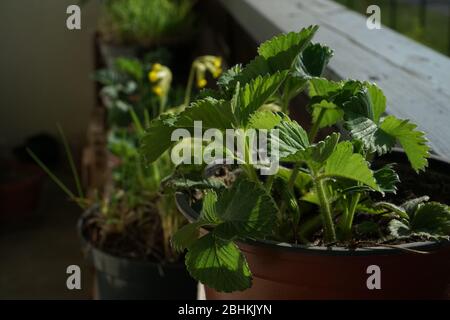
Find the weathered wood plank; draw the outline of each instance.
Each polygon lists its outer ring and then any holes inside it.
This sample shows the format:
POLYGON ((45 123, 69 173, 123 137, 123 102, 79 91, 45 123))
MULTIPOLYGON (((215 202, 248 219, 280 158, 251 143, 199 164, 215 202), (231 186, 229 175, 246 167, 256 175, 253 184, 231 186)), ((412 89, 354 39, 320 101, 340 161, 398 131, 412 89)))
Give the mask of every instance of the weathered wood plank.
POLYGON ((340 79, 351 78, 374 81, 383 89, 387 97, 389 112, 401 118, 407 118, 419 124, 420 129, 426 132, 434 152, 450 158, 450 59, 383 26, 382 30, 370 30, 366 28, 366 18, 334 2, 327 0, 286 0, 282 1, 264 0, 222 0, 223 4, 244 28, 260 43, 276 34, 300 29, 311 24, 321 25, 316 40, 327 44, 335 50, 335 55, 329 67, 329 71, 332 76, 340 79))

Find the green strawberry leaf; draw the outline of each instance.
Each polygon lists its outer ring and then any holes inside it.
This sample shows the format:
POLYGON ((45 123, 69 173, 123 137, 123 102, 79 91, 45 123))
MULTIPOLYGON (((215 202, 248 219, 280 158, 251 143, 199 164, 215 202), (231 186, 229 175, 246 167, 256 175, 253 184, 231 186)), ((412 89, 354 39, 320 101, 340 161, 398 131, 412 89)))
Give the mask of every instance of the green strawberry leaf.
POLYGON ((271 135, 270 140, 271 143, 277 143, 278 147, 280 160, 285 161, 294 161, 298 158, 293 156, 300 151, 303 151, 310 145, 307 133, 296 121, 287 118, 280 123, 274 128, 278 130, 278 137, 273 134, 271 135))
POLYGON ((445 236, 450 236, 450 211, 449 207, 443 204, 435 202, 427 202, 419 205, 410 223, 410 227, 412 232, 423 232, 436 235, 445 236))
POLYGON ((230 103, 227 101, 221 100, 217 100, 213 98, 205 98, 194 102, 182 112, 178 116, 176 123, 176 127, 181 128, 194 128, 194 121, 201 121, 203 130, 211 128, 216 129, 228 129, 233 127, 234 119, 230 103))
POLYGON ((405 202, 400 206, 405 209, 405 210, 408 214, 410 218, 413 217, 413 216, 416 211, 418 206, 423 203, 429 201, 429 197, 427 196, 423 196, 421 197, 412 199, 405 202))
POLYGON ((215 207, 217 200, 217 194, 213 191, 209 191, 205 196, 203 200, 203 204, 201 213, 199 218, 197 222, 190 223, 182 227, 173 235, 171 243, 175 250, 180 252, 185 249, 189 249, 198 239, 199 235, 199 229, 204 226, 208 225, 210 226, 214 226, 222 222, 216 213, 215 207))
POLYGON ((172 132, 176 128, 175 124, 177 120, 177 115, 166 115, 164 114, 159 117, 155 119, 151 122, 149 127, 144 135, 141 140, 140 146, 140 150, 143 157, 147 163, 151 163, 155 161, 167 150, 176 143, 170 139, 172 132), (156 140, 159 143, 155 143, 156 140))
POLYGON ((175 129, 186 129, 192 132, 195 126, 195 121, 201 121, 202 126, 202 130, 206 130, 210 128, 223 130, 234 127, 234 117, 231 110, 231 106, 229 102, 222 100, 217 100, 213 98, 205 98, 192 103, 188 108, 178 114, 163 114, 151 122, 149 127, 141 140, 141 153, 146 161, 150 163, 156 160, 167 150, 179 141, 171 141, 172 134, 175 129))
POLYGON ((310 107, 312 111, 313 124, 319 122, 319 128, 322 128, 334 125, 343 119, 344 112, 333 103, 325 100, 321 100, 320 102, 311 104, 310 107))
POLYGON ((272 112, 273 111, 263 111, 259 112, 253 113, 249 120, 249 128, 258 129, 264 129, 269 130, 274 128, 281 122, 283 118, 280 114, 272 112))
POLYGON ((202 206, 202 210, 200 216, 200 221, 204 221, 207 223, 216 225, 222 222, 221 218, 218 215, 216 210, 217 196, 216 192, 214 191, 209 191, 205 196, 203 200, 202 206))
POLYGON ((430 150, 423 132, 416 130, 417 125, 411 123, 407 120, 401 120, 391 115, 385 118, 380 125, 380 130, 397 140, 403 148, 410 162, 413 169, 417 172, 425 169, 428 164, 427 158, 429 157, 429 150, 430 150))
POLYGON ((244 290, 251 287, 252 283, 252 279, 251 272, 244 256, 233 242, 216 237, 213 233, 209 233, 193 243, 189 248, 185 261, 188 270, 192 277, 204 284, 218 291, 226 292, 230 292, 238 290, 244 290))
POLYGON ((171 240, 171 244, 175 251, 180 252, 192 246, 197 240, 199 236, 199 229, 203 224, 196 222, 194 223, 190 223, 185 225, 176 231, 171 240))
POLYGON ((239 100, 235 113, 238 120, 243 124, 247 124, 250 116, 271 98, 283 82, 286 77, 287 73, 286 71, 282 72, 277 72, 272 75, 259 76, 252 80, 240 89, 239 100))
POLYGON ((379 187, 373 175, 373 173, 368 166, 367 162, 362 155, 353 152, 353 146, 350 142, 346 141, 338 144, 336 148, 326 162, 325 166, 324 175, 333 177, 349 179, 360 182, 370 187, 375 190, 379 190, 379 187))
POLYGON ((317 43, 315 44, 311 44, 304 49, 299 57, 296 62, 295 66, 295 70, 301 75, 306 78, 313 77, 320 77, 323 73, 334 53, 330 48, 321 44, 317 43))
POLYGON ((361 141, 365 149, 370 152, 376 152, 380 155, 384 154, 390 151, 395 145, 396 141, 394 137, 388 134, 379 128, 377 124, 370 119, 365 117, 359 117, 354 119, 346 121, 345 126, 350 132, 353 139, 361 141))
POLYGON ((294 64, 299 57, 302 51, 307 48, 310 42, 318 28, 318 26, 311 26, 298 32, 292 32, 275 37, 261 44, 258 50, 259 55, 243 68, 240 73, 235 75, 232 81, 228 82, 229 86, 239 81, 243 86, 256 77, 274 73, 278 71, 288 70, 292 69, 294 64))
POLYGON ((214 231, 216 235, 225 239, 231 239, 235 237, 264 237, 271 233, 276 220, 277 212, 277 208, 272 198, 259 186, 255 183, 245 180, 240 180, 235 183, 231 189, 226 190, 219 196, 214 208, 215 214, 222 222, 214 231))
POLYGON ((394 219, 390 221, 388 228, 392 236, 400 238, 415 236, 424 237, 433 240, 450 239, 450 208, 443 204, 435 202, 422 203, 428 200, 425 196, 408 202, 405 207, 409 210, 416 209, 412 215, 408 210, 409 217, 408 215, 402 219, 394 219))
POLYGON ((272 59, 270 61, 273 66, 276 66, 277 70, 291 69, 293 62, 304 49, 309 45, 311 40, 318 29, 318 26, 309 26, 311 27, 305 28, 298 32, 291 32, 277 36, 261 44, 258 50, 259 55, 267 59, 272 59))
POLYGON ((374 171, 374 177, 382 193, 393 193, 395 194, 397 190, 397 186, 396 186, 400 181, 398 174, 397 174, 393 168, 393 164, 388 164, 381 168, 381 169, 374 171))
POLYGON ((322 97, 328 97, 332 95, 332 93, 335 93, 343 87, 343 82, 337 82, 333 81, 323 78, 314 77, 314 78, 309 79, 309 96, 312 98, 317 96, 322 97))
POLYGON ((323 140, 308 147, 307 150, 310 159, 320 164, 326 161, 331 155, 334 151, 337 145, 340 138, 340 133, 333 133, 328 136, 323 140))
POLYGON ((226 91, 230 90, 230 85, 238 75, 240 75, 242 71, 242 66, 241 64, 237 64, 226 71, 222 73, 217 82, 217 85, 226 91))

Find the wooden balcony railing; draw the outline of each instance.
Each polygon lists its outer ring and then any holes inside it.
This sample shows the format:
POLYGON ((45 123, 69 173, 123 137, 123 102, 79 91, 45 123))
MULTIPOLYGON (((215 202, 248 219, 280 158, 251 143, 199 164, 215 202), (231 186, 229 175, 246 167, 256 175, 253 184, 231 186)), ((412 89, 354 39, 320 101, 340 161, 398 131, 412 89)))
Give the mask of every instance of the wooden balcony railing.
POLYGON ((350 10, 341 5, 329 0, 221 0, 222 4, 236 20, 258 43, 282 32, 296 31, 311 24, 321 25, 315 41, 325 43, 335 50, 335 55, 327 71, 330 77, 336 79, 352 78, 376 82, 384 91, 387 97, 389 112, 399 117, 409 119, 419 124, 420 129, 426 132, 432 148, 435 153, 450 159, 450 59, 384 26, 379 30, 369 30, 366 26, 366 17, 350 10))

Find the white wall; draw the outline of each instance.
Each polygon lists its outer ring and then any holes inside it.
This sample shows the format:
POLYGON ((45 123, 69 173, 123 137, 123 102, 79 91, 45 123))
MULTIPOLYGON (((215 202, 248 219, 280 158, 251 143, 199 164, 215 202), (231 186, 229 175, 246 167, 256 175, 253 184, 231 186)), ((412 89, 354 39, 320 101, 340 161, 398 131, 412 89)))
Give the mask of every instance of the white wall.
POLYGON ((90 77, 94 67, 93 38, 95 30, 97 11, 97 1, 93 0, 82 8, 81 24, 83 29, 71 31, 66 28, 66 8, 71 4, 77 4, 78 0, 0 0, 0 146, 14 146, 31 134, 44 131, 55 133, 55 123, 60 122, 72 144, 79 145, 83 142, 89 114, 95 103, 94 85, 90 77))

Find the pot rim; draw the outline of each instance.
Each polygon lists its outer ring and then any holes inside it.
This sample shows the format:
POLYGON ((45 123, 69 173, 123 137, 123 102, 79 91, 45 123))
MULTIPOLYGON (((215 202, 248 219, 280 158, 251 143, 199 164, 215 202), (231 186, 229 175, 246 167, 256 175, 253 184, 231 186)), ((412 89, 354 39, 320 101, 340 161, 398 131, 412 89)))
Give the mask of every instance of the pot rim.
MULTIPOLYGON (((320 255, 340 255, 344 256, 365 255, 393 254, 398 253, 404 253, 413 250, 424 251, 437 248, 450 246, 450 241, 424 241, 412 242, 395 245, 395 248, 391 246, 371 246, 354 248, 350 248, 339 246, 324 246, 302 245, 263 239, 253 239, 248 238, 244 239, 239 239, 238 242, 243 244, 277 250, 320 255)), ((195 221, 199 215, 189 204, 186 192, 175 192, 175 200, 178 210, 191 222, 195 221)), ((442 163, 450 167, 450 161, 440 156, 434 155, 430 155, 429 159, 442 163)), ((392 154, 399 154, 406 155, 400 148, 393 148, 392 154)))

